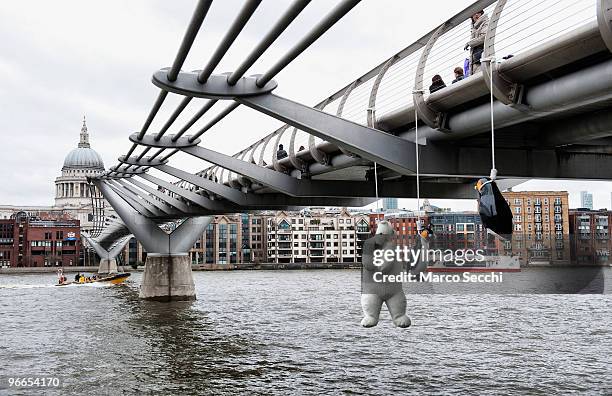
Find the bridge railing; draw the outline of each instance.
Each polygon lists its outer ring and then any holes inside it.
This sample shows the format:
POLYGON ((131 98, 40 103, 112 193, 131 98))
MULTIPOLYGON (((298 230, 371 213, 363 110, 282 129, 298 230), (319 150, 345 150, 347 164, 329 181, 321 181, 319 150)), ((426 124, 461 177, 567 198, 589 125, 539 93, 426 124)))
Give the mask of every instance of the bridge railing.
MULTIPOLYGON (((321 102, 316 106, 326 112, 365 125, 375 126, 376 119, 400 110, 414 109, 413 93, 416 79, 422 78, 423 99, 427 100, 430 95, 429 86, 434 75, 439 75, 448 87, 455 78, 454 71, 456 67, 464 69, 465 61, 470 59, 470 50, 465 47, 470 38, 472 24, 466 12, 463 20, 452 19, 439 26, 439 37, 435 38, 437 29, 380 65, 321 102)), ((511 57, 521 54, 546 42, 554 40, 566 33, 596 20, 595 0, 547 0, 535 2, 528 0, 504 0, 495 2, 480 2, 490 23, 495 25, 493 35, 495 61, 498 65, 511 57)), ((286 171, 285 167, 277 165, 275 159, 279 144, 283 145, 290 158, 291 167, 298 168, 300 162, 299 157, 313 157, 312 152, 325 143, 322 139, 288 125, 275 131, 240 151, 235 155, 262 165, 286 171)), ((214 172, 218 179, 228 183, 232 176, 218 168, 212 167, 205 170, 214 172)), ((407 114, 405 119, 415 118, 407 114)), ((466 79, 470 72, 467 68, 466 79)))
MULTIPOLYGON (((479 0, 390 58, 313 106, 322 111, 359 124, 368 125, 369 129, 319 114, 304 106, 268 93, 276 86, 272 78, 297 57, 357 4, 358 0, 342 0, 263 75, 246 77, 242 81, 256 86, 235 88, 230 82, 240 80, 309 2, 300 0, 294 1, 261 41, 230 76, 212 73, 262 1, 246 0, 217 48, 201 70, 193 74, 180 71, 211 4, 211 0, 200 0, 172 66, 155 72, 154 81, 160 91, 140 131, 130 136, 132 145, 127 154, 119 158, 120 163, 100 177, 109 189, 126 199, 138 211, 156 218, 170 218, 192 212, 193 207, 222 212, 228 207, 223 205, 230 202, 233 208, 244 204, 246 195, 202 181, 191 173, 166 165, 167 160, 180 151, 214 164, 196 175, 248 192, 264 188, 293 197, 322 197, 323 183, 302 182, 246 164, 253 163, 298 177, 331 171, 336 158, 344 165, 369 167, 374 160, 400 174, 411 175, 414 171, 412 158, 403 154, 415 148, 405 130, 415 125, 415 114, 434 134, 448 133, 445 117, 457 107, 493 93, 501 105, 517 106, 517 83, 505 80, 498 70, 513 62, 502 58, 514 54, 514 62, 522 57, 520 68, 529 65, 530 78, 543 76, 548 70, 535 70, 534 65, 545 63, 553 70, 564 65, 560 59, 569 52, 557 51, 554 63, 544 59, 552 41, 573 45, 574 62, 612 45, 592 41, 584 49, 577 31, 588 31, 592 38, 599 25, 594 24, 596 5, 609 0, 545 0, 538 2, 526 0, 479 0), (242 104, 247 105, 336 142, 331 143, 287 124, 234 154, 237 161, 198 145, 200 137, 242 104), (493 79, 480 72, 452 86, 453 71, 471 53, 465 48, 471 33, 470 16, 483 9, 489 20, 483 52, 483 73, 489 66, 493 79), (205 198, 187 194, 164 181, 143 173, 152 167, 181 180, 178 186, 201 192, 205 198), (448 86, 432 95, 429 91, 429 82, 434 74, 440 74, 448 86), (153 132, 152 122, 166 111, 171 113, 157 130, 153 132), (400 113, 401 122, 389 127, 384 123, 389 115, 400 113), (333 123, 346 134, 338 135, 322 127, 323 123, 333 123), (283 144, 288 157, 279 160, 276 155, 279 144, 283 144), (403 149, 385 152, 385 145, 394 144, 403 149), (143 177, 147 183, 129 181, 134 174, 143 177), (522 55, 538 52, 539 58, 529 59, 522 55), (360 131, 360 138, 348 137, 348 132, 360 131), (316 184, 316 188, 304 193, 301 188, 316 184), (368 160, 362 160, 351 152, 350 147, 368 160), (402 133, 400 137, 391 136, 381 131, 402 133), (301 116, 292 120, 290 110, 301 116), (220 205, 216 197, 227 199, 220 205), (319 127, 309 124, 314 119, 319 127), (496 60, 487 65, 486 60, 496 60), (208 84, 211 78, 217 82, 208 84)), ((264 207, 269 204, 260 196, 260 201, 248 199, 264 207)), ((463 121, 462 129, 472 131, 477 129, 463 121)), ((479 112, 481 119, 487 119, 488 110, 479 112)), ((603 32, 597 39, 602 42, 603 32)))

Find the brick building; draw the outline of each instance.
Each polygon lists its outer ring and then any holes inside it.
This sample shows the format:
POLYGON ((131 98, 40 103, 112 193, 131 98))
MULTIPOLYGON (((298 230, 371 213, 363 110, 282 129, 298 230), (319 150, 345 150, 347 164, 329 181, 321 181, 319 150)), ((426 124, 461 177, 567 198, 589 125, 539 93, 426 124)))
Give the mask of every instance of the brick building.
POLYGON ((0 266, 19 267, 66 266, 78 266, 80 259, 80 224, 78 220, 55 219, 42 219, 38 217, 30 216, 24 212, 20 212, 8 219, 0 219, 0 266))
POLYGON ((572 262, 584 265, 599 265, 612 264, 611 254, 612 252, 612 240, 610 234, 610 226, 612 223, 612 211, 604 209, 600 210, 591 210, 587 208, 569 210, 569 224, 571 236, 571 254, 572 262))
POLYGON ((528 191, 518 192, 511 191, 502 193, 508 202, 512 211, 514 229, 511 246, 506 246, 506 251, 519 255, 521 262, 533 265, 566 265, 572 263, 570 255, 570 237, 568 193, 564 191, 528 191))

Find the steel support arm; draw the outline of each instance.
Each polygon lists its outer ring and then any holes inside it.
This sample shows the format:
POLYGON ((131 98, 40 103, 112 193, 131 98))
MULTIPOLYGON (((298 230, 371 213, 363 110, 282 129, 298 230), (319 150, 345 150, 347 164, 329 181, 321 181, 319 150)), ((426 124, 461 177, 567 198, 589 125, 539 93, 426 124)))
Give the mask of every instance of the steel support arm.
POLYGON ((106 185, 122 198, 137 211, 142 214, 149 217, 159 217, 163 216, 163 212, 149 204, 139 199, 133 194, 126 189, 121 186, 115 185, 107 181, 106 185))
POLYGON ((124 237, 115 243, 110 249, 106 249, 102 247, 100 243, 94 239, 84 234, 82 235, 87 241, 89 245, 93 248, 101 259, 108 259, 110 260, 116 258, 121 252, 130 239, 129 235, 124 237))
POLYGON ((273 170, 220 153, 198 146, 181 149, 183 151, 196 157, 212 163, 254 180, 277 191, 296 197, 346 197, 361 196, 364 186, 361 181, 337 180, 321 180, 297 179, 284 173, 273 170))
POLYGON ((413 174, 415 167, 415 144, 408 141, 387 133, 358 124, 273 94, 264 94, 256 96, 234 98, 238 102, 298 128, 306 132, 345 148, 351 152, 403 174, 413 174))
POLYGON ((142 214, 135 209, 114 190, 111 186, 104 182, 98 181, 93 181, 96 185, 130 231, 141 243, 147 252, 157 252, 163 249, 163 246, 168 246, 167 234, 157 226, 155 222, 142 214))
POLYGON ((204 230, 213 218, 211 216, 195 217, 184 221, 179 227, 169 234, 159 228, 157 224, 152 220, 144 216, 127 203, 119 194, 106 183, 99 181, 94 182, 134 236, 138 239, 149 254, 167 255, 180 254, 185 254, 193 244, 202 234, 204 230))
POLYGON ((194 212, 193 208, 189 207, 186 203, 176 198, 164 193, 149 186, 130 177, 129 182, 142 190, 158 198, 167 204, 183 213, 188 214, 194 212))
MULTIPOLYGON (((236 204, 240 205, 240 207, 232 207, 224 206, 211 212, 228 212, 242 209, 246 210, 268 208, 277 208, 282 209, 290 206, 299 207, 316 205, 327 206, 363 206, 372 202, 369 199, 357 198, 367 196, 361 193, 363 187, 363 182, 355 182, 355 187, 358 183, 361 188, 361 190, 356 190, 355 198, 318 197, 292 197, 284 194, 274 193, 264 193, 260 194, 248 193, 243 193, 235 189, 222 184, 213 182, 207 179, 167 165, 163 165, 156 168, 159 170, 170 175, 178 178, 203 189, 214 193, 236 204)), ((144 174, 139 176, 147 179, 152 176, 144 174)))
POLYGON ((132 193, 136 196, 139 196, 142 200, 150 204, 163 212, 168 215, 175 215, 178 213, 171 206, 153 196, 153 197, 136 188, 135 186, 130 184, 125 181, 120 179, 116 182, 132 193))
MULTIPOLYGON (((148 174, 142 174, 138 176, 172 192, 182 197, 207 210, 215 211, 213 210, 231 209, 226 205, 210 199, 180 187, 176 185, 148 174)), ((233 209, 236 210, 237 206, 233 209)))

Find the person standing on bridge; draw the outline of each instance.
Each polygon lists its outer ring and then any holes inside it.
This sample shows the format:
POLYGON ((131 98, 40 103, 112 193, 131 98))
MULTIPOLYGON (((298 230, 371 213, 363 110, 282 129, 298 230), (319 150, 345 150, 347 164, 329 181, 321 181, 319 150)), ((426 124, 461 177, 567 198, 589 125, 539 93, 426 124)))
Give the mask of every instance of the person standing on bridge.
POLYGON ((281 144, 279 144, 277 154, 276 152, 277 160, 279 160, 285 158, 289 155, 287 153, 284 149, 283 145, 281 144))
POLYGON ((453 84, 464 79, 464 72, 462 68, 460 67, 456 67, 454 70, 454 74, 455 78, 452 82, 452 84, 453 84))
POLYGON ((432 78, 432 83, 429 88, 430 93, 433 93, 441 89, 446 87, 446 85, 441 77, 441 76, 436 74, 432 78))
POLYGON ((482 9, 471 16, 472 23, 471 32, 471 39, 466 44, 465 49, 470 48, 470 75, 472 75, 479 71, 481 66, 481 59, 484 48, 484 42, 489 20, 482 9))

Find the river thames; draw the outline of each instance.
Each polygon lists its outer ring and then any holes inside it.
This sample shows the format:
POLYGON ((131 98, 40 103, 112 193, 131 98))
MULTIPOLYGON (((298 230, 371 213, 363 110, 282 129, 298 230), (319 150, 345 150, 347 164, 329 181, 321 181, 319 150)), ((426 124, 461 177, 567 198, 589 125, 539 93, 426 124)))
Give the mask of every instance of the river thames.
MULTIPOLYGON (((44 394, 167 394, 282 394, 494 394, 499 395, 522 394, 544 395, 560 393, 612 394, 612 294, 412 294, 406 284, 409 314, 414 325, 407 329, 394 328, 385 307, 378 327, 367 329, 360 327, 361 313, 358 270, 324 270, 316 271, 246 271, 194 273, 198 299, 193 302, 156 303, 137 299, 141 273, 133 274, 126 286, 100 287, 96 285, 54 288, 55 275, 0 275, 0 376, 59 376, 62 382, 61 389, 45 389, 44 394)), ((550 278, 551 269, 513 275, 550 278)), ((612 268, 603 269, 604 291, 609 293, 612 268)), ((4 389, 0 394, 33 394, 32 389, 4 389)))

